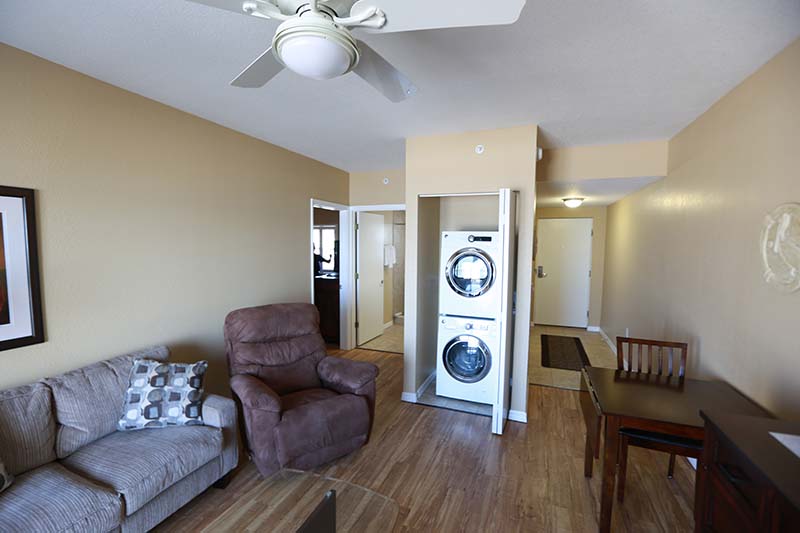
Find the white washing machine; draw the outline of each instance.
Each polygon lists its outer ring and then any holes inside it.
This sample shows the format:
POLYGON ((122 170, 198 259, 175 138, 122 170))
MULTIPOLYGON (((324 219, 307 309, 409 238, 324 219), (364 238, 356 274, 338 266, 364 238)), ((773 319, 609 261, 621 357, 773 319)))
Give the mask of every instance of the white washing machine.
POLYGON ((471 318, 440 316, 439 323, 436 386, 436 395, 486 404, 495 404, 497 394, 500 347, 500 338, 497 321, 471 318))
POLYGON ((439 314, 497 319, 500 313, 501 299, 501 284, 499 278, 501 272, 502 250, 499 231, 444 231, 441 237, 441 266, 443 274, 440 280, 439 297, 439 314))

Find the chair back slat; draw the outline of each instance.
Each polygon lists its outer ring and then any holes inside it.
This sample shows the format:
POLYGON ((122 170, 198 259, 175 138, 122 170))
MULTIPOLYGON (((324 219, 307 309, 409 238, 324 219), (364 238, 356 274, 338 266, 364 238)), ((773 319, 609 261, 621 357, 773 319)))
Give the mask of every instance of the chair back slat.
POLYGON ((688 343, 653 340, 624 337, 617 337, 617 363, 618 369, 632 372, 643 373, 646 364, 648 374, 684 377, 686 364, 688 356, 688 343))

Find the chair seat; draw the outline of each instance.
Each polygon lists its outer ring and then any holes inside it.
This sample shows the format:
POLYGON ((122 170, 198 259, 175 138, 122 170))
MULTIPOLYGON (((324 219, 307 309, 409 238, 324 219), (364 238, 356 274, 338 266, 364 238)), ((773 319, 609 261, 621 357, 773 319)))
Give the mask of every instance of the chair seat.
POLYGON ((370 427, 370 419, 367 401, 363 397, 350 394, 334 394, 334 396, 305 404, 284 412, 281 421, 274 430, 277 453, 280 464, 292 468, 304 469, 312 465, 321 464, 355 450, 366 442, 370 427))
POLYGON ((16 477, 12 485, 0 495, 0 531, 9 533, 24 532, 104 532, 113 530, 118 526, 121 515, 121 503, 117 495, 110 490, 98 486, 71 472, 58 463, 50 463, 16 477), (59 497, 52 497, 55 493, 59 497))
POLYGON ((219 429, 205 426, 183 426, 155 429, 147 429, 113 433, 82 448, 61 461, 67 468, 85 477, 111 487, 124 497, 126 515, 131 515, 163 491, 221 454, 222 444, 222 434, 219 429))
POLYGON ((334 391, 329 389, 319 388, 312 388, 288 394, 281 397, 282 411, 289 411, 307 404, 333 397, 339 395, 334 391))
POLYGON ((667 445, 678 446, 691 449, 702 450, 703 446, 703 441, 669 435, 656 432, 651 432, 638 429, 628 428, 621 428, 618 433, 637 440, 654 442, 667 445))

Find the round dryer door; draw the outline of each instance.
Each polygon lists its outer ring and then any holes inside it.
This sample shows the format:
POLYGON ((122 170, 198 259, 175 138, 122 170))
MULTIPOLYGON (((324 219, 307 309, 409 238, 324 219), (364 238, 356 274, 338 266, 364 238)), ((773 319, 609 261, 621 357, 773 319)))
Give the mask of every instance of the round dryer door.
POLYGON ((442 356, 445 368, 454 379, 466 383, 474 383, 484 378, 488 373, 491 367, 491 354, 485 343, 475 336, 469 335, 459 335, 448 342, 444 348, 442 356))
POLYGON ((483 251, 476 248, 465 248, 452 255, 446 266, 446 277, 449 285, 457 294, 470 298, 479 296, 487 292, 493 285, 495 278, 495 266, 490 256, 483 251))

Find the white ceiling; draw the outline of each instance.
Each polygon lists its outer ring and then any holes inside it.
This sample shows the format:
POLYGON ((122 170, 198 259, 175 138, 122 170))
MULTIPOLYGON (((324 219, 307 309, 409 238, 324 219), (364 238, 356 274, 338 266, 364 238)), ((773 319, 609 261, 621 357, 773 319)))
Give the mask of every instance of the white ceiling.
POLYGON ((516 25, 360 36, 415 81, 421 92, 408 102, 391 104, 353 74, 328 82, 310 81, 286 70, 264 88, 251 90, 230 87, 227 82, 270 44, 273 23, 180 0, 3 0, 0 4, 0 41, 99 79, 242 132, 350 171, 403 167, 404 137, 539 123, 544 146, 552 147, 662 139, 671 137, 800 34, 800 0, 641 0, 635 1, 529 0, 516 25))
POLYGON ((556 181, 539 181, 536 185, 536 207, 563 207, 563 198, 584 198, 584 206, 590 207, 595 206, 607 206, 634 192, 640 190, 663 177, 636 177, 633 178, 591 179, 572 182, 556 181))

